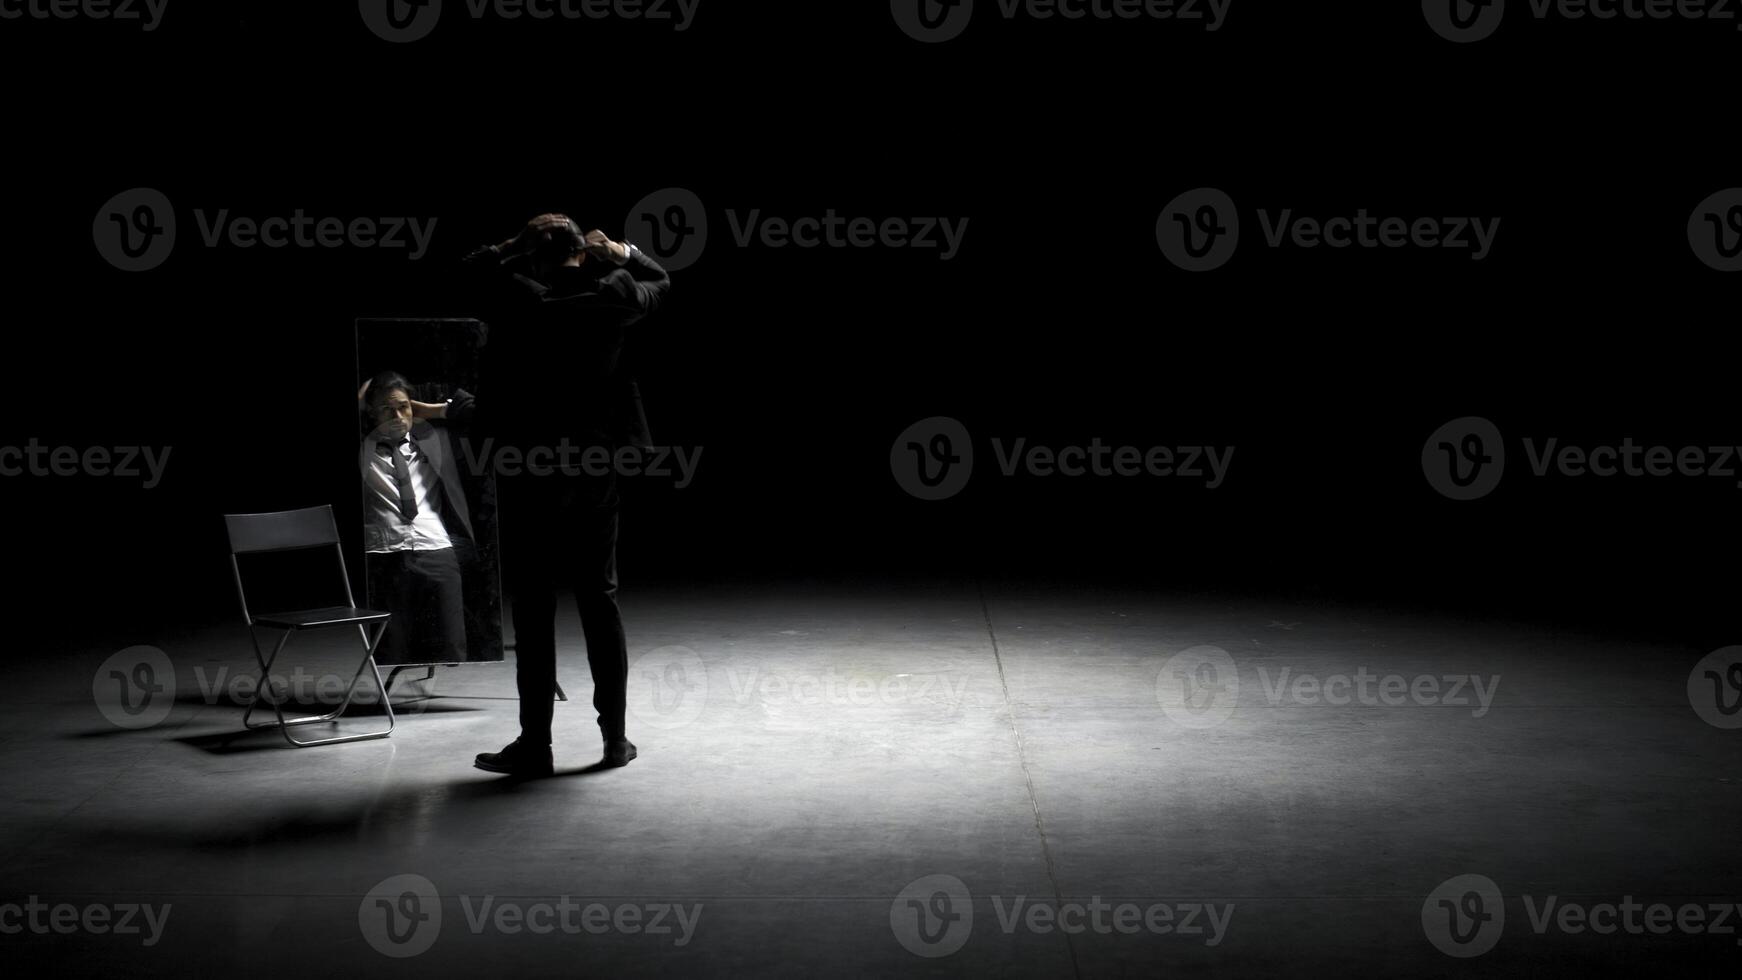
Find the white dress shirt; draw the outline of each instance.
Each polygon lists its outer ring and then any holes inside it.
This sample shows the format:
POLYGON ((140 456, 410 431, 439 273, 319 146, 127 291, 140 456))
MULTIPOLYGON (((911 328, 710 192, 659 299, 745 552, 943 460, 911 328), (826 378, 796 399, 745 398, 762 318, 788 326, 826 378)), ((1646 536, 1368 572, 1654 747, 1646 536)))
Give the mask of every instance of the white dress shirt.
POLYGON ((369 451, 370 464, 366 481, 365 548, 367 553, 385 553, 401 551, 429 551, 453 547, 439 513, 441 489, 436 465, 415 445, 408 432, 392 449, 407 460, 417 514, 410 523, 404 521, 399 508, 400 497, 392 458, 372 447, 369 451))

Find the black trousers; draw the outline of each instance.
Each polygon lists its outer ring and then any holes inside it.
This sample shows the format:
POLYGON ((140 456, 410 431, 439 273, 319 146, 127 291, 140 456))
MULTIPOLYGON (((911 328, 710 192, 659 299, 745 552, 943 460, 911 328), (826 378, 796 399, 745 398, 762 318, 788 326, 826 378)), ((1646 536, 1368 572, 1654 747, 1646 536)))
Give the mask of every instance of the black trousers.
POLYGON ((392 613, 377 650, 377 662, 388 665, 462 662, 467 659, 465 617, 461 569, 454 548, 367 554, 369 603, 392 613))
POLYGON ((574 589, 594 687, 593 701, 602 735, 607 739, 624 737, 628 670, 626 641, 619 607, 616 556, 619 522, 619 500, 615 475, 559 474, 531 475, 523 473, 499 478, 504 552, 504 573, 510 593, 516 648, 516 672, 520 706, 521 741, 535 745, 550 745, 556 682, 555 612, 559 586, 574 589))

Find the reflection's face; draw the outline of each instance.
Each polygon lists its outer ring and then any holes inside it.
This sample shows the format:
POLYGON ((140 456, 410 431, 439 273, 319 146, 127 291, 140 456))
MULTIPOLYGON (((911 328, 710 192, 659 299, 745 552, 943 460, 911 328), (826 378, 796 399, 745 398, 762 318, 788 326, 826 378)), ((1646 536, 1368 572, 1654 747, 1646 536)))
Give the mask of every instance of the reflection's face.
POLYGON ((397 437, 405 435, 413 421, 411 401, 403 390, 393 389, 383 398, 377 399, 373 404, 373 420, 382 434, 397 437))

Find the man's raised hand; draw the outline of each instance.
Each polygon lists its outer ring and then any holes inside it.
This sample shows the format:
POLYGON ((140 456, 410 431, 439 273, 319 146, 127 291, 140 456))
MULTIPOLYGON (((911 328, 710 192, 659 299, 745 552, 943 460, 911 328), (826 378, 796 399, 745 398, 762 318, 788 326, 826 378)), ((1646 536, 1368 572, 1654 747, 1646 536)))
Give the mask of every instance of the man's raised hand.
POLYGON ((595 229, 586 233, 584 237, 586 252, 594 257, 608 259, 620 265, 628 259, 628 248, 620 243, 612 241, 602 231, 595 229))

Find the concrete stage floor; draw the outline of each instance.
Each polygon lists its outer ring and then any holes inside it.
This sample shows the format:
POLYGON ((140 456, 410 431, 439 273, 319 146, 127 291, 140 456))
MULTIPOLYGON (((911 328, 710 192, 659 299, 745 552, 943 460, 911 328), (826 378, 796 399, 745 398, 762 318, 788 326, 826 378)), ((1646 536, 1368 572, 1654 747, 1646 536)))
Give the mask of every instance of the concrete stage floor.
MULTIPOLYGON (((7 960, 75 975, 651 976, 1180 975, 1515 976, 1619 970, 1731 976, 1742 957, 1742 732, 1703 721, 1688 687, 1703 648, 1362 608, 1189 596, 976 586, 972 583, 872 589, 778 587, 629 593, 624 600, 632 658, 630 730, 643 755, 625 770, 587 771, 599 749, 578 625, 565 608, 556 779, 518 782, 473 769, 473 754, 499 748, 516 733, 511 665, 443 669, 432 682, 401 681, 399 727, 389 739, 291 751, 276 734, 243 734, 232 696, 252 657, 240 624, 182 632, 144 625, 130 642, 159 646, 173 663, 175 700, 119 702, 122 680, 153 686, 117 644, 50 657, 19 649, 7 658, 0 926, 7 960)), ((337 635, 300 647, 311 674, 342 669, 337 635)), ((384 720, 372 707, 340 726, 354 732, 384 720)))

